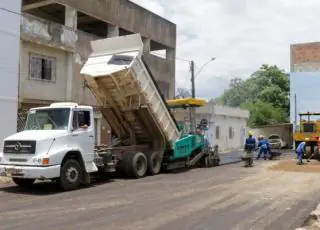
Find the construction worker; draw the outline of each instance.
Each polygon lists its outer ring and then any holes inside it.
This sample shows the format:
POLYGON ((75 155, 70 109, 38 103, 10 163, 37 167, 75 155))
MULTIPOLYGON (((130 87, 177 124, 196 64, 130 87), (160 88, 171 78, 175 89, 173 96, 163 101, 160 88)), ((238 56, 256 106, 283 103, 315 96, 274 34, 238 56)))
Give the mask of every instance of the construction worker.
POLYGON ((253 153, 252 153, 256 147, 256 140, 253 136, 253 132, 251 131, 249 131, 248 134, 248 136, 245 141, 245 147, 244 145, 245 154, 246 154, 244 158, 246 162, 246 167, 251 167, 253 162, 253 153))
POLYGON ((248 134, 248 138, 246 138, 245 143, 245 150, 254 150, 256 147, 256 140, 253 136, 253 132, 251 131, 249 131, 248 134))
POLYGON ((267 160, 268 152, 270 155, 269 150, 270 152, 270 147, 269 143, 267 139, 265 139, 263 135, 260 135, 258 139, 258 143, 259 151, 258 155, 256 159, 258 160, 260 157, 263 152, 264 161, 265 160, 267 160))
MULTIPOLYGON (((302 157, 303 159, 303 155, 306 150, 306 142, 304 141, 300 143, 296 149, 297 159, 298 157, 297 162, 298 166, 299 165, 303 164, 302 157)), ((307 137, 306 140, 307 142, 307 137)))

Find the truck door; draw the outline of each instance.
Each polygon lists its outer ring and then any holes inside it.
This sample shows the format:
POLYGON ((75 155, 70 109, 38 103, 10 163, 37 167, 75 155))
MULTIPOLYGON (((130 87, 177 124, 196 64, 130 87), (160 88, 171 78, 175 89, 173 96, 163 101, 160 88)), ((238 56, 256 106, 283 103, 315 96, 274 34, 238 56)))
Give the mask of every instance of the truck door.
POLYGON ((71 141, 70 141, 73 145, 75 147, 79 148, 81 151, 83 158, 86 164, 87 163, 92 162, 94 158, 94 148, 95 144, 94 129, 94 123, 91 111, 90 110, 80 109, 74 109, 73 114, 73 124, 72 122, 73 131, 71 135, 71 141))

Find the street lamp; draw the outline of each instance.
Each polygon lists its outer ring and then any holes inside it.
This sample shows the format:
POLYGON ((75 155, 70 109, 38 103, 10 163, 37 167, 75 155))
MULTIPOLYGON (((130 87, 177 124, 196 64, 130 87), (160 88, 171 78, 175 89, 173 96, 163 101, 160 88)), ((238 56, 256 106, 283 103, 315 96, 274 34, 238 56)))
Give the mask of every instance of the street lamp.
POLYGON ((208 61, 196 72, 195 76, 197 76, 199 73, 200 75, 200 73, 204 68, 205 67, 210 63, 214 61, 216 58, 217 57, 213 57, 208 61))
POLYGON ((195 75, 194 68, 194 61, 192 61, 190 62, 191 78, 191 86, 192 98, 195 98, 195 76, 197 76, 207 65, 217 59, 215 58, 217 57, 213 57, 208 61, 198 70, 196 74, 195 75))

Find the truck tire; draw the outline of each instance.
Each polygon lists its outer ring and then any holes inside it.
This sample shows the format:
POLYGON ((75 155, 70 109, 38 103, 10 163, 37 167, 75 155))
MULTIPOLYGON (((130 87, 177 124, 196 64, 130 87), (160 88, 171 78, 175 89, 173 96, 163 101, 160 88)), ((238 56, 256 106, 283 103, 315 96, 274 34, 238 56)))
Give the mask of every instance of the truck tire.
POLYGON ((60 186, 63 190, 67 191, 77 189, 80 185, 82 181, 83 175, 82 167, 78 161, 73 159, 67 159, 63 164, 61 168, 60 177, 60 186))
POLYGON ((127 162, 130 164, 127 171, 128 175, 136 179, 144 177, 146 175, 148 166, 147 162, 147 158, 145 154, 141 152, 136 152, 138 153, 134 153, 131 159, 131 161, 127 162))
POLYGON ((153 152, 147 156, 148 160, 148 170, 149 174, 154 175, 158 174, 160 172, 161 168, 161 162, 160 155, 157 151, 153 152))
POLYGON ((12 178, 13 182, 20 187, 24 187, 24 188, 32 186, 35 181, 35 179, 18 178, 17 178, 12 178))

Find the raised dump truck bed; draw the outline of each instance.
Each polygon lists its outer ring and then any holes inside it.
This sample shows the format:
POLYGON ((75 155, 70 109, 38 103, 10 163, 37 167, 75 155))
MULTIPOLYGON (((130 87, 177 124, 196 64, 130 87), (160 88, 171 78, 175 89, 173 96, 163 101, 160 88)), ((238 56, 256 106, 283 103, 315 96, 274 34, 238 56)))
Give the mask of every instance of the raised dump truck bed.
MULTIPOLYGON (((171 149, 180 136, 177 124, 173 117, 152 76, 142 59, 143 47, 143 43, 140 34, 135 34, 126 36, 104 39, 91 42, 92 49, 93 51, 81 71, 86 80, 88 85, 102 109, 102 114, 118 137, 119 141, 116 148, 110 149, 120 152, 124 155, 130 155, 125 149, 130 149, 130 152, 136 154, 132 147, 136 146, 138 150, 143 151, 149 160, 150 155, 156 155, 161 164, 165 149, 171 149), (145 146, 142 149, 138 146, 145 146)), ((127 156, 128 159, 133 156, 127 156)), ((123 168, 127 168, 126 164, 123 168)), ((119 153, 119 158, 122 158, 119 153)))

